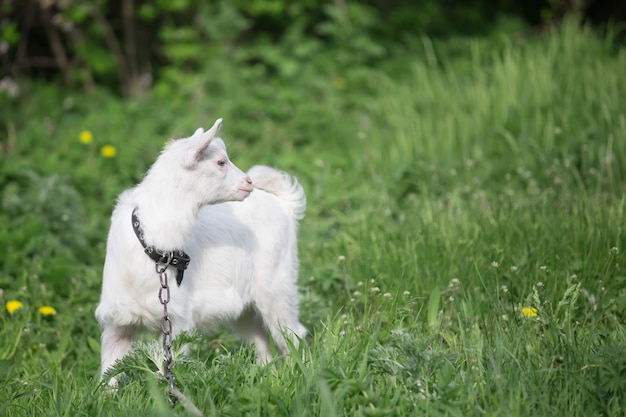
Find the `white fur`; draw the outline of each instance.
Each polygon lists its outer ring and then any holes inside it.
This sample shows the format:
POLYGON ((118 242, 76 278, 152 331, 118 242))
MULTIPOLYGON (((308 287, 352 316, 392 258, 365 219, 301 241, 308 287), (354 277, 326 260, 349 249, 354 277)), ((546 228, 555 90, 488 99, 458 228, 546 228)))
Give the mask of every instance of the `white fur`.
POLYGON ((144 252, 131 226, 131 213, 136 206, 147 244, 163 250, 182 249, 190 255, 191 261, 180 287, 175 283, 176 269, 168 269, 171 298, 168 309, 175 333, 195 327, 205 333, 210 333, 225 325, 233 326, 246 340, 256 343, 258 363, 271 359, 269 332, 280 354, 289 350, 283 334, 289 333, 295 345, 307 332, 299 320, 297 282, 298 261, 296 237, 298 225, 297 220, 303 217, 306 202, 303 190, 295 179, 280 171, 264 166, 252 167, 247 176, 228 160, 223 142, 216 135, 221 119, 208 131, 197 130, 190 138, 175 141, 167 146, 139 185, 122 193, 112 216, 104 268, 101 299, 95 314, 102 328, 101 349, 101 370, 102 374, 129 351, 134 338, 141 331, 158 331, 163 310, 158 298, 159 282, 154 263, 144 252))

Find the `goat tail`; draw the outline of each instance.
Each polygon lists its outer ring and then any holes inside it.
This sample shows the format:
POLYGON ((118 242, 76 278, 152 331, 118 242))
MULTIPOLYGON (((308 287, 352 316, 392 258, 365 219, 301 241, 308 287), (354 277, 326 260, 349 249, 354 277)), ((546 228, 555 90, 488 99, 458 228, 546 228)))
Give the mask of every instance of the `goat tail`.
POLYGON ((302 187, 296 178, 280 170, 266 166, 258 165, 251 168, 247 173, 251 177, 254 187, 265 191, 274 195, 287 204, 290 209, 294 219, 299 220, 303 218, 306 207, 306 196, 302 187))

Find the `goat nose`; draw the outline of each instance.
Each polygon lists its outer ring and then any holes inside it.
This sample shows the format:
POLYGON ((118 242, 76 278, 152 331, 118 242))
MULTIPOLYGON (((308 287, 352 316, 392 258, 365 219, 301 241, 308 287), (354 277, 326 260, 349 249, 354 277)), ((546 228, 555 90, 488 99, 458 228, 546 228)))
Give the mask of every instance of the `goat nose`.
POLYGON ((247 175, 245 179, 248 184, 252 184, 252 179, 248 176, 247 175))

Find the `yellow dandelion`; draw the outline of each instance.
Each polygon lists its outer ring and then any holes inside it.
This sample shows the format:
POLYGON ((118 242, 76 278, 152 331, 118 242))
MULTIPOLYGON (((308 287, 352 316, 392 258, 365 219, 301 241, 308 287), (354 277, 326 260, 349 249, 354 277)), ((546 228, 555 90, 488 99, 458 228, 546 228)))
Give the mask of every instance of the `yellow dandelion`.
POLYGON ((521 309, 521 312, 523 316, 531 318, 536 317, 537 317, 538 313, 537 309, 533 307, 526 306, 521 309))
POLYGON ((7 301, 6 306, 7 311, 11 314, 12 314, 23 307, 23 303, 17 300, 9 300, 11 301, 7 301))
POLYGON ((92 132, 88 130, 83 130, 85 131, 81 131, 79 136, 80 142, 86 145, 92 143, 93 139, 93 135, 92 132))
POLYGON ((101 148, 100 153, 102 157, 107 158, 114 158, 117 154, 117 148, 114 146, 110 145, 106 145, 101 148))
POLYGON ((45 317, 47 317, 52 316, 57 314, 57 312, 55 308, 51 306, 41 306, 38 310, 41 315, 45 317))

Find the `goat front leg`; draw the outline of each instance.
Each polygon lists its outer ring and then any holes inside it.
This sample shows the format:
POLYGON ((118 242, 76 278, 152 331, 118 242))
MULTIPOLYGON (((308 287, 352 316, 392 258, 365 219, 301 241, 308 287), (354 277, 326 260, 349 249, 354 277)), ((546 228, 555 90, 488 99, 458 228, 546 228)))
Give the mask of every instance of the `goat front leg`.
MULTIPOLYGON (((126 355, 130 350, 136 334, 134 330, 128 327, 114 326, 106 325, 103 329, 101 337, 101 379, 103 379, 104 375, 115 363, 126 355)), ((109 385, 115 386, 117 383, 117 378, 113 377, 109 382, 109 385)))

